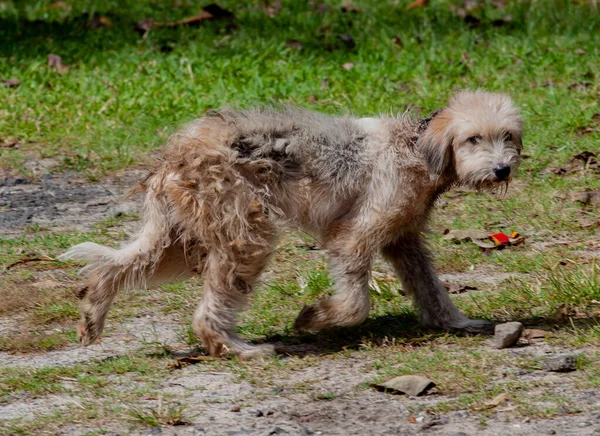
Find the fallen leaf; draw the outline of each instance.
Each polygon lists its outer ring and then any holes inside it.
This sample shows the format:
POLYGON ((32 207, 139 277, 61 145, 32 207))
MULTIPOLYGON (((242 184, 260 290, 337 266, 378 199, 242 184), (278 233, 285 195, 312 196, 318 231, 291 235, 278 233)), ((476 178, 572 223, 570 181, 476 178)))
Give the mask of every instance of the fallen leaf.
POLYGON ((406 9, 409 10, 426 6, 428 2, 428 0, 416 0, 414 1, 408 5, 406 9))
POLYGON ((406 394, 410 396, 419 396, 425 393, 430 389, 436 386, 434 382, 422 376, 410 375, 403 376, 400 376, 379 384, 373 384, 372 386, 378 389, 386 392, 390 391, 392 393, 406 394))
POLYGON ((577 154, 572 157, 573 160, 580 160, 587 164, 589 163, 592 164, 597 162, 597 157, 596 153, 588 151, 584 151, 582 152, 577 154))
POLYGON ((465 285, 460 285, 453 283, 453 284, 445 282, 443 282, 443 285, 447 292, 451 294, 459 294, 472 290, 477 290, 478 288, 473 286, 465 285))
POLYGON ((392 43, 397 46, 401 47, 403 46, 403 42, 402 42, 401 38, 397 37, 395 37, 392 39, 392 43))
POLYGON ((266 11, 268 16, 272 18, 278 15, 281 11, 282 7, 281 0, 275 0, 271 2, 266 6, 266 11))
POLYGON ((484 402, 484 404, 487 408, 491 408, 496 407, 509 399, 509 395, 506 393, 502 393, 497 396, 491 400, 484 402))
POLYGON ((342 4, 341 11, 347 13, 356 13, 361 12, 361 9, 355 6, 351 0, 344 0, 342 4))
POLYGON ((339 37, 340 39, 348 49, 351 49, 355 47, 356 46, 356 42, 353 40, 352 36, 348 34, 344 34, 339 37))
POLYGON ((94 14, 94 15, 88 26, 91 29, 97 29, 107 27, 112 27, 112 21, 106 17, 98 14, 94 14))
POLYGON ((48 67, 57 70, 60 74, 64 74, 68 71, 68 67, 65 65, 63 63, 61 56, 54 54, 49 54, 48 57, 48 67))
POLYGON ((288 40, 286 43, 286 47, 289 48, 293 48, 299 50, 303 50, 304 48, 303 44, 300 41, 292 39, 293 40, 288 40))
POLYGON ((574 83, 568 86, 568 89, 573 90, 582 90, 588 88, 592 86, 592 84, 591 82, 587 82, 584 81, 580 82, 574 83))
POLYGON ((16 87, 19 86, 20 82, 18 78, 14 77, 13 78, 3 81, 2 83, 5 87, 10 88, 16 87))
POLYGON ((355 63, 351 62, 350 62, 342 64, 342 68, 343 68, 348 71, 355 67, 355 63))
POLYGON ((18 148, 19 144, 19 142, 17 138, 6 138, 8 139, 0 140, 0 148, 18 148))
POLYGON ((447 240, 458 243, 476 240, 487 240, 489 233, 484 231, 474 230, 451 230, 447 229, 444 233, 443 240, 447 240))
POLYGON ((308 96, 307 101, 312 104, 315 104, 318 100, 317 96, 313 94, 312 94, 308 96))
POLYGON ((545 337, 545 333, 543 330, 535 329, 525 329, 521 337, 524 339, 529 340, 536 339, 540 339, 545 337))
POLYGON ((158 22, 151 19, 146 19, 142 20, 135 25, 134 29, 144 37, 152 28, 161 27, 175 27, 185 25, 197 25, 204 21, 213 20, 217 20, 234 17, 233 13, 227 10, 222 8, 216 4, 212 3, 204 7, 199 14, 178 21, 170 22, 158 22))
POLYGON ((586 191, 583 192, 571 194, 571 200, 574 202, 579 202, 585 206, 590 205, 600 205, 600 191, 586 191))
POLYGON ((197 356, 188 356, 175 359, 167 363, 165 366, 168 369, 180 369, 191 364, 194 364, 202 362, 216 360, 216 358, 212 356, 199 355, 197 356))

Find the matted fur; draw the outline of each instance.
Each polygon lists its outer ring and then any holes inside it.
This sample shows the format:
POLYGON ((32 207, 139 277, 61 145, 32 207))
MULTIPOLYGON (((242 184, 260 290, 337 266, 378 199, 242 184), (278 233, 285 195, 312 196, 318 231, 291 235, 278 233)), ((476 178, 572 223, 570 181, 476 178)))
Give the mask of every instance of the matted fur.
POLYGON ((523 123, 512 101, 505 95, 477 91, 457 93, 447 106, 421 121, 407 116, 359 119, 348 116, 334 117, 288 107, 237 111, 225 109, 209 113, 172 136, 157 167, 139 187, 146 194, 142 230, 118 251, 89 242, 71 248, 62 258, 85 260, 86 287, 80 292, 82 318, 77 329, 83 345, 93 343, 101 334, 108 309, 120 288, 131 288, 198 274, 204 275, 204 295, 193 317, 193 328, 211 354, 220 354, 223 346, 243 357, 273 351, 270 345, 254 346, 235 335, 235 317, 274 250, 280 228, 285 225, 299 226, 322 240, 328 250, 336 294, 302 310, 294 327, 313 331, 332 326, 352 326, 365 320, 370 308, 368 281, 374 254, 379 250, 393 264, 407 293, 412 296, 425 326, 484 334, 493 328, 491 322, 466 319, 453 304, 434 272, 422 235, 437 196, 455 186, 463 185, 479 188, 493 188, 509 181, 519 163, 523 123))

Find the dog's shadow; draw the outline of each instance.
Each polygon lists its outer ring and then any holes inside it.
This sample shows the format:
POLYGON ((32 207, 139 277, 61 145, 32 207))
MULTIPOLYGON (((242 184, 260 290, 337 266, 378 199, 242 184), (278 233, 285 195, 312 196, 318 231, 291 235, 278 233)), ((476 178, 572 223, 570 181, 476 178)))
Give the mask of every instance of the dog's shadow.
MULTIPOLYGON (((270 343, 275 345, 276 353, 283 357, 287 356, 300 357, 328 355, 350 350, 356 350, 373 347, 388 346, 424 346, 433 342, 442 337, 455 336, 467 336, 462 333, 453 333, 425 328, 420 325, 416 316, 411 314, 383 315, 369 318, 361 325, 347 328, 332 328, 316 333, 306 333, 294 332, 270 335, 253 342, 257 344, 270 343)), ((552 318, 535 317, 511 320, 521 322, 526 328, 535 329, 540 329, 548 332, 575 331, 583 332, 598 327, 598 321, 593 319, 572 319, 567 323, 559 324, 552 318)), ((193 358, 210 360, 203 349, 199 347, 184 351, 171 352, 168 358, 193 358)), ((490 320, 498 324, 506 320, 490 320)))

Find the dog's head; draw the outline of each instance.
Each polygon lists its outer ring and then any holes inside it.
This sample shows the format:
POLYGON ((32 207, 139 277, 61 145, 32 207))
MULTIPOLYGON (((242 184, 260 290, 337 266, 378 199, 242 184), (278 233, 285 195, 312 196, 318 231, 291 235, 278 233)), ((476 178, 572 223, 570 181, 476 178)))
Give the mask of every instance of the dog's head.
POLYGON ((480 91, 473 92, 463 91, 451 98, 449 105, 434 116, 418 140, 418 145, 426 160, 429 172, 433 180, 445 180, 461 185, 492 189, 502 183, 508 183, 518 167, 522 145, 523 124, 518 110, 510 98, 505 95, 480 91))

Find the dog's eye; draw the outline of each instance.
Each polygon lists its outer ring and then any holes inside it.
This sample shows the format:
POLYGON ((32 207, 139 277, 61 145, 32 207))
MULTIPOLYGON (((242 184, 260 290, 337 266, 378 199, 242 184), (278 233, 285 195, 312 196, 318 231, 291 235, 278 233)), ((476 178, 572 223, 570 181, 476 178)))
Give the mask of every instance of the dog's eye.
POLYGON ((513 134, 511 133, 507 133, 506 136, 506 141, 509 142, 513 142, 513 134))
POLYGON ((468 137, 468 142, 469 142, 474 145, 475 145, 479 144, 482 138, 480 135, 476 135, 469 138, 468 137))

